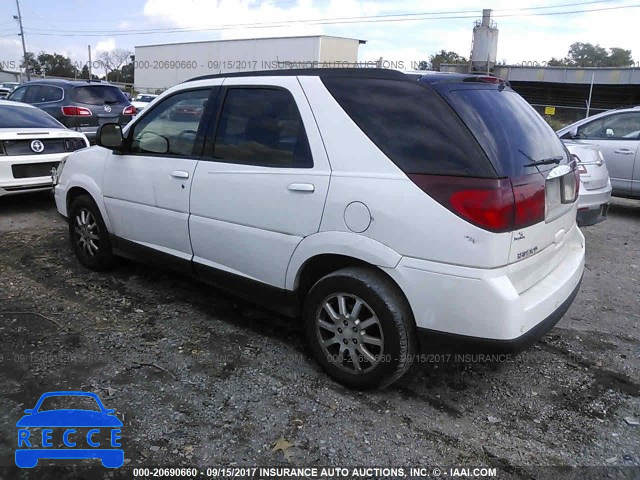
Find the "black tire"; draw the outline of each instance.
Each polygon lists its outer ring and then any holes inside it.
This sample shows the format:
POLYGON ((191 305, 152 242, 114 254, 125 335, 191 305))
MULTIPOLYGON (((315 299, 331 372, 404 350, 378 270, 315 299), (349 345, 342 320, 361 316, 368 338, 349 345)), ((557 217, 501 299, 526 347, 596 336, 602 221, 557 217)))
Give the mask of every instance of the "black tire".
POLYGON ((388 386, 404 375, 411 366, 418 347, 413 315, 406 299, 399 289, 388 277, 372 268, 354 267, 336 271, 323 277, 310 289, 305 300, 303 312, 307 340, 315 358, 330 376, 346 386, 363 389, 388 386), (355 312, 357 302, 361 302, 359 313, 355 312), (329 313, 328 304, 333 313, 329 313), (348 311, 346 316, 341 314, 348 311))
POLYGON ((72 248, 79 261, 87 268, 98 271, 105 270, 113 267, 116 260, 112 248, 110 237, 98 207, 89 195, 80 195, 71 203, 68 213, 69 234, 72 248))

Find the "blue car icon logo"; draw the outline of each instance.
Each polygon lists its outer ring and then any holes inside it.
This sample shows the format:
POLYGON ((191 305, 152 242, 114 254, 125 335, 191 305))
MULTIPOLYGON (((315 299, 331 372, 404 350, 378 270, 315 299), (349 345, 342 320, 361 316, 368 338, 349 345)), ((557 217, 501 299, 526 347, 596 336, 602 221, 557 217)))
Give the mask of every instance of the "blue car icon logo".
POLYGON ((18 428, 18 447, 15 452, 15 463, 20 468, 34 468, 40 459, 101 459, 102 465, 108 468, 118 468, 124 464, 124 454, 120 443, 122 422, 115 416, 113 409, 106 409, 96 394, 88 392, 74 391, 45 392, 40 398, 34 408, 25 410, 26 414, 15 424, 18 428), (80 400, 96 409, 72 408, 47 409, 46 406, 53 400, 58 404, 74 404, 80 400))

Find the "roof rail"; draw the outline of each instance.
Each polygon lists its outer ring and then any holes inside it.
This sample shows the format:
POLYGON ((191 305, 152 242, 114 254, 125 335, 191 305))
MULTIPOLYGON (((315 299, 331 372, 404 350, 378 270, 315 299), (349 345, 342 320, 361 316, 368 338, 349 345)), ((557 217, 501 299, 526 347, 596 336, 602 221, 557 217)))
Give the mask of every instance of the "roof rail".
POLYGON ((268 70, 241 72, 235 72, 206 75, 192 78, 183 82, 184 83, 195 81, 219 78, 242 77, 279 76, 338 76, 395 80, 410 80, 403 72, 395 70, 379 68, 310 68, 308 69, 290 69, 268 70))

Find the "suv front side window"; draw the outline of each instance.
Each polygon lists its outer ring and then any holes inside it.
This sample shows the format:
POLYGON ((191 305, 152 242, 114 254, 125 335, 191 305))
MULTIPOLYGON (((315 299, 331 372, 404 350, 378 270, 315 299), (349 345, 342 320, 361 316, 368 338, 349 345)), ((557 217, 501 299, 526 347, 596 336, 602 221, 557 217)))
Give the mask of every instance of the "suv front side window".
POLYGON ((624 140, 635 140, 640 139, 640 112, 632 112, 628 113, 620 113, 611 115, 588 123, 578 128, 578 137, 581 139, 601 139, 624 140))
POLYGON ((177 93, 165 99, 146 114, 132 129, 130 152, 141 154, 165 154, 175 156, 191 156, 202 116, 211 91, 210 89, 202 89, 177 93))
POLYGON ((217 161, 270 167, 293 168, 310 168, 314 166, 307 137, 301 117, 292 94, 286 90, 271 88, 234 88, 228 90, 224 103, 216 135, 213 157, 217 161))

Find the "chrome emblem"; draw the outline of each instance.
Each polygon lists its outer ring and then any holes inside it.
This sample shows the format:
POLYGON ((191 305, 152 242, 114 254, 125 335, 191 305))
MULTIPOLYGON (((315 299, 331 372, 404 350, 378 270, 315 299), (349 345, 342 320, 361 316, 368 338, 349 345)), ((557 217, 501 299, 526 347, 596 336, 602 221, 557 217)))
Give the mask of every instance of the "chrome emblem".
POLYGON ((34 153, 39 153, 43 152, 45 147, 44 146, 43 142, 39 140, 33 140, 30 145, 30 147, 34 153))
POLYGON ((108 105, 104 105, 104 109, 107 113, 111 112, 112 109, 111 106, 108 105))

